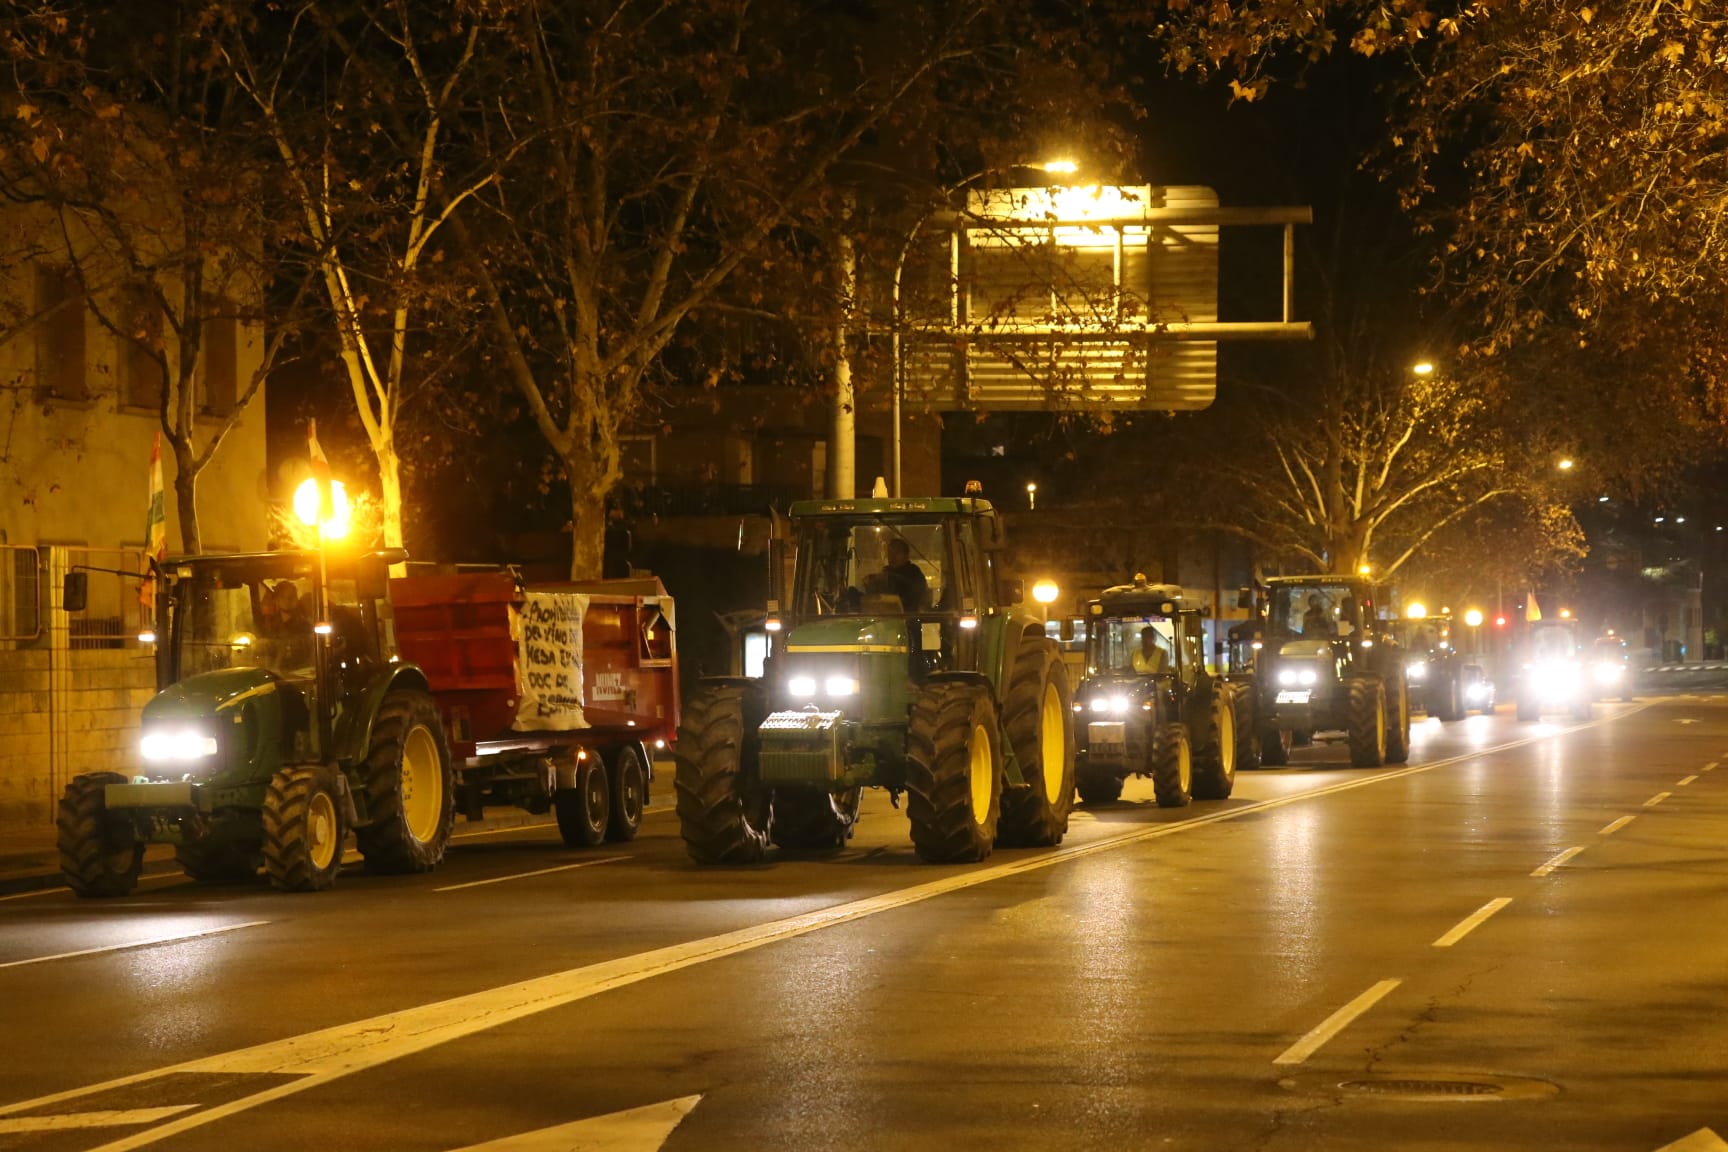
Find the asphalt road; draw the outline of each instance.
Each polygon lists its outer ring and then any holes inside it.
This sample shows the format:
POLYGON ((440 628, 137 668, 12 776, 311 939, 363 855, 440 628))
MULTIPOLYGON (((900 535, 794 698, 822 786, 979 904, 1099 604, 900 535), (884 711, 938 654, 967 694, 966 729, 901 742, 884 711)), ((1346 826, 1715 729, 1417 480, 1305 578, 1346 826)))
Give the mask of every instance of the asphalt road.
POLYGON ((981 867, 928 867, 914 861, 903 816, 873 793, 853 847, 831 860, 779 858, 754 869, 699 869, 686 860, 670 811, 652 812, 636 842, 585 852, 564 850, 544 826, 462 839, 435 874, 377 879, 351 869, 332 892, 302 897, 152 878, 128 901, 82 902, 56 892, 0 900, 0 1148, 446 1152, 450 1150, 951 1148, 1404 1149, 1712 1149, 1728 1124, 1724 959, 1728 941, 1728 696, 1598 706, 1595 723, 1519 725, 1509 715, 1419 723, 1409 767, 1351 770, 1341 746, 1302 750, 1293 768, 1241 775, 1233 799, 1161 811, 1138 780, 1121 803, 1079 814, 1061 849, 999 852, 981 867))

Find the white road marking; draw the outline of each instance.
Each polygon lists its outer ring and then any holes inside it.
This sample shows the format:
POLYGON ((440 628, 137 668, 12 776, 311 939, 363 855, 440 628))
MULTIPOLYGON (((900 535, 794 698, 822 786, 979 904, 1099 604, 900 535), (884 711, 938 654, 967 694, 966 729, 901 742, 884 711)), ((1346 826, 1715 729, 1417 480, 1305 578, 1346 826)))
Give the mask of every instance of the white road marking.
POLYGON ((539 823, 524 823, 507 827, 452 834, 450 840, 456 840, 512 833, 530 830, 544 830, 554 827, 551 821, 539 823))
POLYGON ((1545 877, 1585 850, 1585 846, 1574 846, 1561 851, 1530 873, 1531 877, 1545 877))
POLYGON ((699 1094, 675 1099, 466 1147, 455 1152, 657 1152, 682 1121, 702 1099, 699 1094))
POLYGON ((1661 791, 1643 803, 1643 807, 1650 808, 1659 805, 1673 794, 1667 791, 1661 791))
POLYGON ((1433 942, 1432 946, 1438 948, 1448 948, 1455 944, 1470 932, 1512 902, 1512 898, 1494 898, 1433 942))
MULTIPOLYGON (((53 894, 70 892, 71 888, 64 886, 55 886, 10 895, 0 896, 0 902, 30 898, 53 894)), ((186 876, 182 870, 169 872, 144 874, 139 877, 139 882, 182 877, 186 876)))
POLYGON ((10 968, 99 954, 181 942, 212 936, 270 923, 266 921, 254 921, 221 926, 199 931, 145 939, 39 957, 0 963, 0 969, 10 968))
POLYGON ((714 936, 552 974, 230 1052, 141 1072, 0 1107, 0 1117, 183 1073, 276 1073, 300 1077, 246 1097, 230 1101, 86 1152, 128 1152, 348 1075, 498 1026, 661 975, 926 901, 938 896, 1281 807, 1377 785, 1532 744, 1636 714, 1644 705, 1569 729, 1532 736, 1427 763, 1347 780, 1298 793, 1220 810, 1183 821, 1144 828, 1086 844, 1071 845, 994 866, 969 869, 900 890, 714 936))
POLYGON ((1637 818, 1636 814, 1628 814, 1620 817, 1599 829, 1598 835, 1611 835, 1627 825, 1637 818))
POLYGON ((1273 1060, 1276 1065, 1300 1064, 1381 999, 1401 984, 1400 979, 1387 979, 1377 983, 1338 1010, 1273 1060))
POLYGON ((1714 770, 1718 765, 1720 761, 1712 761, 1704 765, 1701 770, 1703 772, 1708 772, 1714 770))
POLYGON ((1728 1143, 1721 1139, 1712 1129, 1703 1128, 1679 1140, 1659 1148, 1655 1152, 1728 1152, 1728 1143))
POLYGON ((1698 779, 1698 775, 1689 775, 1682 778, 1677 782, 1677 786, 1687 786, 1698 779))
POLYGON ((581 861, 570 864, 435 888, 434 892, 446 892, 472 888, 514 880, 568 871, 603 864, 634 859, 630 856, 616 856, 581 861))
POLYGON ((0 1134, 41 1133, 99 1127, 112 1127, 155 1123, 197 1107, 196 1103, 124 1110, 105 1110, 45 1116, 18 1117, 0 1120, 0 1134))

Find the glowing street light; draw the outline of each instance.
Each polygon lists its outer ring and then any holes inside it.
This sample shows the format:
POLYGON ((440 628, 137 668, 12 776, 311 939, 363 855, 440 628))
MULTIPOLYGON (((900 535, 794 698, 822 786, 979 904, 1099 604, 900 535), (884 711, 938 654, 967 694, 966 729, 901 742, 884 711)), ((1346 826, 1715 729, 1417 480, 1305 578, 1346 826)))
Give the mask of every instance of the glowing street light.
POLYGON ((1571 458, 1562 458, 1557 463, 1557 468, 1563 472, 1572 470, 1576 464, 1571 458))
POLYGON ((1060 593, 1059 587, 1054 581, 1043 579, 1036 582, 1032 589, 1033 599, 1040 604, 1048 605, 1056 601, 1060 593))
POLYGON ((295 489, 292 502, 296 516, 306 525, 319 527, 324 539, 339 539, 347 535, 351 521, 351 508, 344 485, 339 481, 330 481, 330 504, 328 514, 320 525, 319 520, 321 500, 316 479, 308 478, 295 489))
POLYGON ((1435 366, 1432 362, 1426 361, 1420 361, 1412 366, 1411 370, 1417 377, 1426 377, 1432 374, 1435 370, 1435 366))
POLYGON ((1357 570, 1358 575, 1366 577, 1370 575, 1372 571, 1371 565, 1367 563, 1361 563, 1357 570))
POLYGON ((1426 618, 1427 612, 1426 606, 1420 602, 1413 602, 1406 608, 1406 615, 1408 619, 1415 620, 1421 620, 1426 618))
POLYGON ((1037 487, 1036 482, 1028 482, 1026 485, 1026 490, 1028 497, 1028 510, 1035 510, 1035 502, 1037 487))
POLYGON ((1482 612, 1478 609, 1472 608, 1467 611, 1464 618, 1467 625, 1472 628, 1478 627, 1483 623, 1484 617, 1482 612))

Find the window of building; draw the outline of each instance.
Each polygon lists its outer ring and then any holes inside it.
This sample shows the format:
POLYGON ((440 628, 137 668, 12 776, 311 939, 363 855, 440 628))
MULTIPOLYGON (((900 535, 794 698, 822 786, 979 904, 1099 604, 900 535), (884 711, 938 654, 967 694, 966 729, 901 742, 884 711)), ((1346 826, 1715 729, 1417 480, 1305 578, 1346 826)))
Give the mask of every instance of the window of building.
POLYGON ((234 316, 213 316, 204 321, 202 337, 202 366, 200 386, 200 410, 212 415, 225 416, 234 410, 238 400, 238 362, 239 324, 234 316))
POLYGON ((38 389, 44 396, 67 400, 87 399, 85 312, 83 294, 73 270, 67 266, 40 264, 36 268, 36 372, 38 389))
POLYGON ((124 334, 117 339, 124 403, 134 407, 156 409, 160 407, 165 387, 165 369, 161 358, 163 319, 159 308, 147 292, 135 289, 124 293, 119 303, 121 313, 118 319, 124 334))

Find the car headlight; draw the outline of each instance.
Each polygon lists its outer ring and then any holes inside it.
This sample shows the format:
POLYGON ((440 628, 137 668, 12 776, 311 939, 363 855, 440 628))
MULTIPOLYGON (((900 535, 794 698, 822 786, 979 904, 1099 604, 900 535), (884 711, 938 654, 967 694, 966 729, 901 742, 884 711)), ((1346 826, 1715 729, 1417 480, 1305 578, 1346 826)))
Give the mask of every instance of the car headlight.
POLYGON ((795 697, 813 697, 816 693, 816 682, 813 676, 796 676, 789 678, 787 685, 788 692, 795 697))
POLYGON ((176 730, 157 729, 146 733, 140 738, 139 751, 143 759, 154 762, 177 761, 191 761, 217 755, 218 747, 215 737, 198 729, 188 728, 176 730))
POLYGON ((855 695, 858 691, 858 682, 855 678, 839 675, 827 677, 824 685, 827 695, 831 697, 843 697, 855 695))

